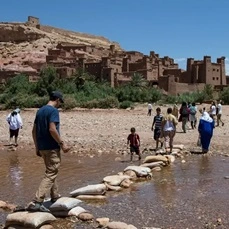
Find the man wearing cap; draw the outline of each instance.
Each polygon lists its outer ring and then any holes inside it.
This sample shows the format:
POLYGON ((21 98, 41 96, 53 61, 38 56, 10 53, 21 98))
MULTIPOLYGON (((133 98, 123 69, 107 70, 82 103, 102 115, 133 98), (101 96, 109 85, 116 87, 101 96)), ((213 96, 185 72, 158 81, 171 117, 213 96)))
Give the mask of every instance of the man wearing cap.
POLYGON ((59 91, 55 91, 51 93, 49 102, 38 110, 35 119, 33 127, 32 134, 35 146, 37 156, 42 157, 44 161, 46 169, 44 178, 43 178, 37 191, 34 199, 29 205, 27 209, 29 211, 44 211, 42 212, 50 211, 41 203, 43 203, 46 193, 50 192, 51 200, 54 203, 60 196, 58 192, 57 182, 56 179, 61 160, 60 149, 66 154, 71 148, 67 147, 63 140, 61 139, 59 129, 60 124, 59 113, 58 108, 63 101, 63 96, 59 91))

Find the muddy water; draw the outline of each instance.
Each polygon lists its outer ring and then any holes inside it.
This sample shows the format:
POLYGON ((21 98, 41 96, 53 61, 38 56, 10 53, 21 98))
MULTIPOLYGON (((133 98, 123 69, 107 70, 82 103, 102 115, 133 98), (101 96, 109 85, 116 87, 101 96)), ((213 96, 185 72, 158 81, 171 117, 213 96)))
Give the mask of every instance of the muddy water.
MULTIPOLYGON (((95 217, 109 217, 111 219, 133 224, 138 228, 147 227, 178 228, 212 228, 204 226, 216 224, 217 219, 222 219, 222 225, 216 228, 229 228, 229 222, 228 218, 229 210, 229 203, 228 192, 229 180, 223 178, 229 175, 229 158, 225 157, 206 157, 194 155, 187 158, 186 164, 177 159, 174 165, 165 168, 160 172, 154 173, 153 180, 139 182, 135 184, 130 188, 118 193, 109 192, 107 201, 99 204, 89 203, 85 208, 91 211, 95 217)), ((1 164, 0 171, 0 199, 12 203, 23 205, 29 202, 33 197, 43 174, 44 167, 41 159, 35 156, 33 152, 21 151, 19 150, 15 152, 0 151, 1 164)), ((93 157, 79 157, 67 154, 62 156, 62 165, 59 176, 60 193, 64 196, 69 196, 69 192, 88 184, 94 184, 99 183, 104 176, 116 173, 123 170, 130 163, 114 161, 117 155, 105 155, 93 157)), ((0 224, 5 222, 6 213, 0 212, 0 224)), ((72 228, 93 228, 89 225, 78 225, 72 228)), ((56 228, 62 228, 66 223, 62 220, 56 228)))

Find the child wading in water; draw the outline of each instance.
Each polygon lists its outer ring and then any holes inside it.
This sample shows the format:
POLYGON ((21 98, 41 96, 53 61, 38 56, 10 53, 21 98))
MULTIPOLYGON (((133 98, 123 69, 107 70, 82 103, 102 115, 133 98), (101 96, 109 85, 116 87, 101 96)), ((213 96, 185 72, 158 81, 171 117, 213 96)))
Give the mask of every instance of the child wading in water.
MULTIPOLYGON (((157 114, 154 117, 151 130, 154 131, 154 139, 156 142, 156 150, 158 149, 158 145, 159 143, 160 137, 162 133, 161 126, 162 128, 162 122, 163 116, 161 114, 161 109, 158 107, 156 110, 157 114), (155 130, 154 128, 155 125, 155 130)), ((163 142, 161 142, 161 147, 163 147, 163 142)))
POLYGON ((141 156, 139 146, 140 148, 140 138, 138 134, 137 135, 136 130, 133 126, 130 130, 131 134, 128 135, 127 142, 127 146, 130 146, 130 152, 131 156, 130 160, 131 162, 133 158, 133 154, 134 152, 138 155, 139 159, 140 160, 141 160, 141 156))

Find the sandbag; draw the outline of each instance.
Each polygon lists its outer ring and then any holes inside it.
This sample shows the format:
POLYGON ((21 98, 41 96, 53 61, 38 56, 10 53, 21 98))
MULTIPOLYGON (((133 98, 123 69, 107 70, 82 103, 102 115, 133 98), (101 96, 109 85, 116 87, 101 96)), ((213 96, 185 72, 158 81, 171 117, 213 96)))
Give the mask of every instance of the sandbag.
POLYGON ((130 177, 126 175, 110 175, 112 176, 107 176, 103 178, 103 182, 105 182, 110 185, 115 186, 119 186, 122 181, 126 179, 130 179, 130 177))
POLYGON ((184 145, 180 144, 181 145, 173 145, 173 149, 177 149, 182 150, 184 149, 184 145))
POLYGON ((165 163, 168 163, 168 159, 164 156, 160 155, 156 155, 154 156, 153 154, 152 156, 148 156, 144 159, 143 163, 148 163, 161 161, 165 163))
POLYGON ((139 177, 143 177, 148 175, 151 171, 151 169, 147 167, 135 166, 129 166, 123 170, 125 171, 123 172, 130 170, 134 171, 137 175, 139 177))
POLYGON ((56 219, 52 214, 44 212, 35 212, 33 213, 25 211, 23 212, 16 212, 8 215, 6 219, 6 227, 8 227, 11 225, 18 225, 23 226, 26 228, 30 227, 33 228, 38 228, 43 225, 51 222, 56 220, 56 219))
POLYGON ((66 211, 60 210, 62 211, 52 211, 52 214, 56 217, 66 217, 71 216, 75 216, 79 217, 77 216, 82 213, 86 213, 87 211, 83 208, 79 206, 73 208, 70 210, 66 211))
POLYGON ((119 191, 123 189, 119 186, 113 186, 106 183, 103 183, 106 185, 107 189, 107 190, 112 191, 119 191))
POLYGON ((121 182, 120 186, 124 188, 129 188, 130 186, 133 182, 129 180, 131 179, 125 179, 121 182))
POLYGON ((81 195, 102 195, 106 193, 106 185, 104 184, 98 184, 94 185, 88 185, 84 187, 77 189, 71 192, 70 195, 74 197, 81 195))
POLYGON ((59 198, 56 202, 51 205, 49 209, 51 210, 49 211, 67 211, 79 205, 82 201, 78 199, 67 197, 63 197, 59 198))
POLYGON ((128 170, 124 172, 124 175, 127 175, 131 177, 131 180, 136 180, 137 176, 136 172, 135 172, 131 170, 128 170))
POLYGON ((173 163, 175 160, 175 156, 173 155, 167 155, 164 157, 168 158, 169 162, 169 163, 173 163))
POLYGON ((81 213, 85 213, 89 212, 87 211, 83 208, 79 206, 76 207, 71 209, 68 213, 69 216, 77 216, 78 217, 81 213))
MULTIPOLYGON (((12 225, 7 228, 8 229, 25 229, 25 228, 24 226, 16 225, 12 225)), ((38 228, 40 229, 53 229, 55 228, 51 225, 47 224, 48 225, 44 225, 40 227, 38 228)), ((28 227, 27 226, 26 229, 32 229, 34 228, 28 227)))
POLYGON ((144 163, 139 166, 143 167, 147 167, 151 169, 159 166, 163 166, 164 164, 164 162, 160 161, 157 162, 145 163, 144 163))
POLYGON ((106 196, 104 195, 80 195, 76 197, 79 199, 84 200, 106 200, 106 196))

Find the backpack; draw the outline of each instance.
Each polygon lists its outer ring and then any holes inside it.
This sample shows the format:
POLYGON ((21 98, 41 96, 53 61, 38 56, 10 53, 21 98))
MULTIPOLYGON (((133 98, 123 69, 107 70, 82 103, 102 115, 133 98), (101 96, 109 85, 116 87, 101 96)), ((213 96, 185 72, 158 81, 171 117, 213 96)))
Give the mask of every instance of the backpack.
POLYGON ((195 115, 196 113, 196 108, 192 106, 190 108, 190 113, 191 115, 195 115))
POLYGON ((181 115, 187 116, 189 113, 189 109, 187 107, 183 107, 182 109, 181 107, 181 115))

